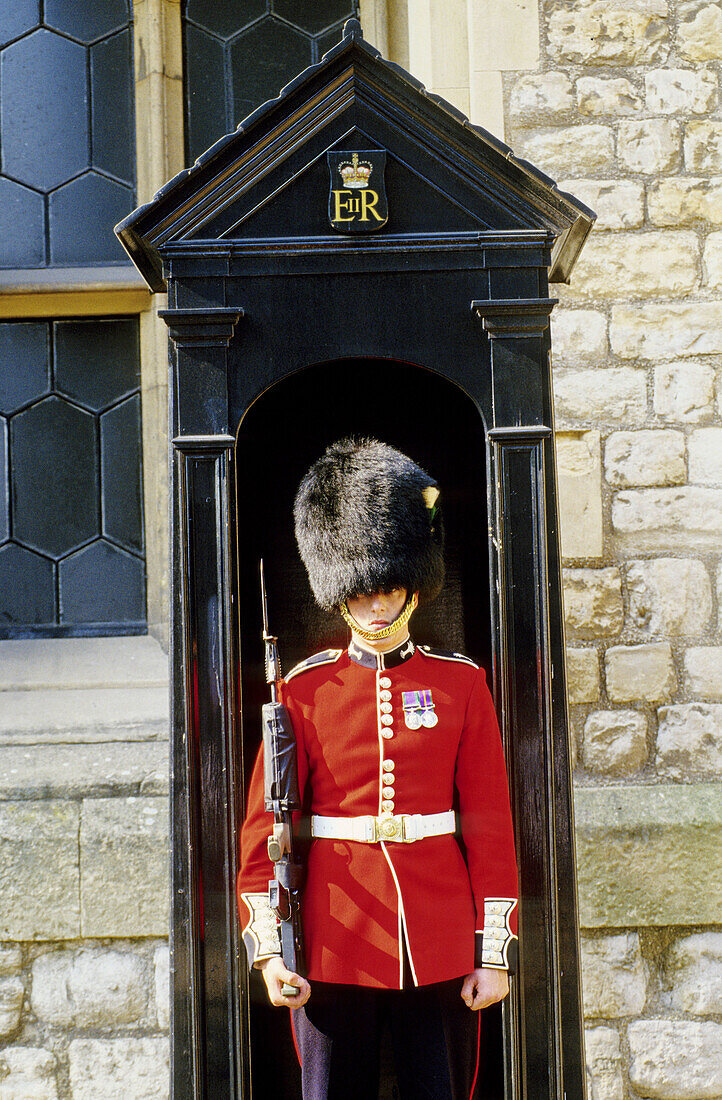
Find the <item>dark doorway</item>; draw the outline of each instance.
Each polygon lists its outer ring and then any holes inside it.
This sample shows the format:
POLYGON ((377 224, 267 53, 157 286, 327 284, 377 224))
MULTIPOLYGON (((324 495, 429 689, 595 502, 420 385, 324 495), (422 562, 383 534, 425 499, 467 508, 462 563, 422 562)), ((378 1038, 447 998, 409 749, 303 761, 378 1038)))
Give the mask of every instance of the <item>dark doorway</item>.
MULTIPOLYGON (((447 585, 438 600, 414 617, 413 634, 417 641, 465 652, 490 670, 492 658, 485 444, 485 431, 481 412, 457 386, 429 370, 396 360, 344 359, 307 367, 269 389, 251 407, 241 421, 236 447, 243 772, 246 786, 260 741, 260 708, 267 690, 263 676, 258 571, 260 556, 265 560, 271 630, 279 635, 284 669, 321 648, 348 644, 348 631, 340 617, 331 619, 316 607, 295 545, 292 514, 293 498, 302 475, 328 444, 348 434, 374 436, 406 452, 438 480, 441 487, 446 539, 447 585)), ((253 974, 249 992, 253 1096, 300 1097, 299 1069, 291 1041, 287 1012, 267 1007, 263 984, 253 974)), ((482 1068, 476 1096, 497 1100, 504 1098, 501 1010, 484 1012, 482 1068)), ((383 1100, 394 1096, 390 1069, 381 1088, 383 1100)))

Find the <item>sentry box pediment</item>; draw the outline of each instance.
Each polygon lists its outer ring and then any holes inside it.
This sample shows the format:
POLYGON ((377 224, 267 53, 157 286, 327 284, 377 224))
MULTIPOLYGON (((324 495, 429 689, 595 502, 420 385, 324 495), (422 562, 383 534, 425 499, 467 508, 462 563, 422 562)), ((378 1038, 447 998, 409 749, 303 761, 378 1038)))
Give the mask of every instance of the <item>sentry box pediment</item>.
POLYGON ((207 256, 209 273, 228 274, 246 269, 259 249, 303 250, 309 255, 323 248, 328 264, 349 252, 428 248, 432 238, 446 237, 471 250, 510 248, 514 242, 546 252, 549 281, 567 281, 595 215, 485 130, 474 126, 452 106, 429 92, 407 72, 383 59, 360 35, 356 21, 350 21, 341 42, 284 88, 278 98, 263 105, 230 134, 218 141, 188 170, 173 178, 151 201, 124 220, 116 230, 123 244, 153 290, 163 290, 168 271, 183 272, 183 260, 207 256))

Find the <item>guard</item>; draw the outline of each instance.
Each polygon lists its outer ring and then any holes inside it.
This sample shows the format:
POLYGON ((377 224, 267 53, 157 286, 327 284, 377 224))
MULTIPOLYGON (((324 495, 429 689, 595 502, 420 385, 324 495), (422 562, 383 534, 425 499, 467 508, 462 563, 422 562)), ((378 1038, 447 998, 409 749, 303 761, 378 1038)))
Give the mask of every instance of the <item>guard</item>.
POLYGON ((466 656, 415 645, 408 623, 417 605, 438 595, 444 580, 443 531, 437 483, 408 457, 378 441, 348 439, 332 445, 303 478, 295 502, 296 538, 317 602, 328 611, 339 610, 352 631, 349 649, 322 651, 293 668, 280 688, 296 737, 299 786, 310 817, 311 838, 302 903, 308 974, 294 974, 284 965, 267 889, 272 873, 266 845, 274 823, 264 808, 263 763, 260 753, 251 782, 247 816, 242 830, 238 901, 250 965, 261 969, 273 1005, 291 1005, 294 1034, 301 1062, 304 1100, 377 1100, 380 1044, 385 1031, 390 1034, 401 1100, 470 1100, 479 1073, 479 1010, 506 997, 516 946, 517 876, 505 766, 494 706, 481 669, 466 656), (283 995, 283 982, 297 989, 294 997, 283 995))

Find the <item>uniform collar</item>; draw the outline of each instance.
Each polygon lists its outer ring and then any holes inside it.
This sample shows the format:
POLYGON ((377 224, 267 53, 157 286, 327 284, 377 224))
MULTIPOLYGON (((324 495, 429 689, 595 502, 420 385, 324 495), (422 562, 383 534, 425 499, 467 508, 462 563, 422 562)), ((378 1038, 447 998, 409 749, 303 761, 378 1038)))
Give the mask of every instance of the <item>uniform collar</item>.
POLYGON ((368 668, 384 670, 395 667, 404 663, 415 653, 416 647, 411 638, 407 638, 404 642, 389 652, 377 654, 362 648, 353 640, 348 648, 348 653, 351 660, 355 663, 368 668))

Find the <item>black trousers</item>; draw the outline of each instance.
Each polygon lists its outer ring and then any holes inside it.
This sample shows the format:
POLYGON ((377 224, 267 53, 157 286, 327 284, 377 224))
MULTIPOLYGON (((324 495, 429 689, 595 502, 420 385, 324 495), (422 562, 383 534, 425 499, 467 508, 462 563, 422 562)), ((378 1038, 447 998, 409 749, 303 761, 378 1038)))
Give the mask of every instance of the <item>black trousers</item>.
POLYGON ((385 1033, 390 1036, 400 1100, 471 1100, 478 1072, 480 1027, 480 1013, 470 1011, 460 998, 461 978, 425 987, 396 990, 381 990, 314 982, 312 995, 307 1005, 291 1012, 295 1039, 301 1061, 303 1100, 378 1100, 381 1044, 385 1033))

